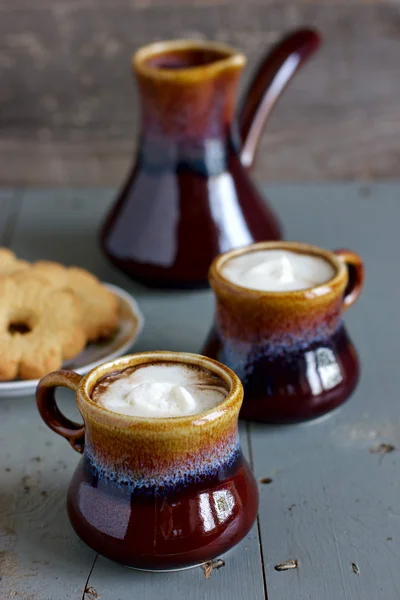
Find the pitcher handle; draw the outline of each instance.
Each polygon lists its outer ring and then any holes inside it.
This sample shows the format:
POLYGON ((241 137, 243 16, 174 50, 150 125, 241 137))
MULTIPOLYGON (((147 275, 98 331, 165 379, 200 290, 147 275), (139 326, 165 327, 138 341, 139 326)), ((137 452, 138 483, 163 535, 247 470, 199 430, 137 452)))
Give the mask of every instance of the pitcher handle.
POLYGON ((339 249, 334 251, 334 253, 338 259, 346 265, 348 272, 348 283, 345 290, 343 304, 344 310, 346 310, 356 302, 361 292, 364 280, 364 266, 361 257, 356 253, 346 249, 339 249))
POLYGON ((245 167, 251 168, 254 162, 260 138, 265 124, 276 102, 296 72, 319 47, 321 43, 320 35, 314 30, 310 29, 300 29, 292 32, 276 44, 261 62, 250 83, 239 114, 239 128, 242 142, 241 161, 245 167))
POLYGON ((39 412, 42 418, 49 428, 66 439, 77 452, 82 453, 84 449, 84 426, 72 421, 62 414, 57 405, 55 399, 55 391, 57 387, 66 387, 76 392, 82 377, 82 376, 73 371, 65 370, 60 370, 49 374, 42 378, 39 383, 36 390, 36 399, 39 412))

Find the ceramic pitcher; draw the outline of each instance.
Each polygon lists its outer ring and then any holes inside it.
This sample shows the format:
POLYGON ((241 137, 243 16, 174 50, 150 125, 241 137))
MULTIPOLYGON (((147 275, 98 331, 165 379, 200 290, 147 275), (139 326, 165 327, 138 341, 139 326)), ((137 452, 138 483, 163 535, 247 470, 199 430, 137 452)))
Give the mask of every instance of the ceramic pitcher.
POLYGON ((235 116, 235 99, 240 75, 246 63, 245 56, 227 45, 215 42, 182 40, 152 44, 139 50, 133 57, 133 68, 137 81, 141 104, 140 134, 136 161, 100 232, 103 249, 112 262, 130 277, 151 286, 190 288, 207 286, 207 271, 214 257, 220 253, 255 241, 280 239, 279 224, 249 175, 248 169, 252 166, 263 127, 277 99, 296 71, 319 46, 319 37, 316 32, 307 29, 291 33, 275 46, 261 63, 246 93, 237 120, 235 116))

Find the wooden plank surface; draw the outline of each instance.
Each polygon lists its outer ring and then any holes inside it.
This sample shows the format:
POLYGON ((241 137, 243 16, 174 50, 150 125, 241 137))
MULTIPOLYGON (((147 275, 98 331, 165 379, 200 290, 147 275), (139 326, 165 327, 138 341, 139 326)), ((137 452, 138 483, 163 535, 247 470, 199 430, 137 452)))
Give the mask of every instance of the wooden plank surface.
POLYGON ((0 599, 14 598, 24 600, 80 600, 95 554, 78 539, 70 526, 66 512, 66 495, 68 485, 78 458, 62 439, 49 435, 49 431, 39 417, 33 397, 1 400, 0 412, 1 416, 0 445, 2 452, 0 484, 0 599))
POLYGON ((0 244, 8 246, 14 231, 17 216, 21 203, 22 192, 11 189, 0 188, 0 244))
POLYGON ((381 444, 391 444, 400 450, 400 434, 398 346, 398 306, 400 295, 400 283, 397 275, 399 250, 398 218, 400 214, 399 186, 393 185, 364 187, 345 186, 284 186, 271 188, 271 195, 286 223, 286 237, 311 242, 331 248, 349 247, 363 255, 366 265, 366 286, 358 302, 346 315, 346 322, 361 359, 362 377, 354 397, 337 413, 320 423, 282 428, 252 427, 252 446, 256 477, 272 477, 273 482, 261 488, 260 520, 264 558, 270 600, 309 600, 387 600, 400 598, 400 579, 398 567, 400 555, 400 464, 397 451, 386 455, 371 452, 381 444), (298 560, 298 570, 276 572, 274 566, 288 559, 298 560))
MULTIPOLYGON (((269 600, 395 600, 400 597, 399 465, 396 451, 383 456, 372 451, 382 442, 400 448, 400 417, 397 405, 400 373, 397 364, 399 280, 397 276, 399 248, 397 224, 400 220, 399 184, 375 184, 370 186, 344 185, 276 185, 267 187, 272 203, 284 222, 286 237, 333 247, 348 246, 366 258, 367 282, 362 297, 345 318, 362 360, 363 374, 357 393, 338 413, 319 423, 288 427, 250 427, 251 455, 257 478, 271 477, 271 484, 261 484, 260 526, 262 549, 269 600), (278 573, 273 567, 288 559, 298 560, 298 569, 278 573)), ((149 598, 241 599, 262 600, 265 596, 259 540, 256 526, 245 541, 227 557, 227 565, 205 580, 201 569, 170 575, 137 573, 98 558, 77 539, 68 522, 65 509, 65 489, 78 457, 67 444, 41 423, 32 397, 0 402, 0 446, 3 450, 0 472, 0 597, 27 600, 81 600, 86 587, 86 599, 114 599, 149 598)), ((97 229, 114 193, 110 190, 66 191, 26 192, 11 233, 11 247, 25 258, 47 258, 80 264, 96 272, 102 279, 121 285, 137 297, 146 319, 145 330, 136 350, 163 348, 199 351, 213 313, 213 295, 208 291, 188 293, 150 291, 127 280, 106 263, 99 250, 96 238, 97 229)), ((0 226, 10 218, 10 195, 1 203, 0 226)), ((71 417, 74 411, 71 394, 61 394, 61 406, 71 417)))
MULTIPOLYGON (((80 600, 91 568, 96 555, 78 539, 70 526, 66 512, 66 493, 69 480, 72 475, 77 459, 61 438, 49 435, 50 431, 39 417, 33 397, 0 399, 0 440, 1 456, 0 479, 0 599, 12 598, 26 600, 80 600)), ((0 192, 0 244, 10 245, 18 254, 22 254, 16 240, 21 222, 19 218, 23 193, 0 192), (8 203, 8 211, 3 210, 3 206, 8 203)), ((64 394, 63 406, 71 404, 71 398, 64 394)), ((45 234, 38 243, 46 244, 45 234)), ((68 407, 69 414, 78 412, 68 407)))
MULTIPOLYGON (((89 600, 97 593, 103 598, 130 598, 133 593, 143 599, 156 597, 170 599, 172 590, 178 590, 181 599, 189 595, 196 600, 227 597, 239 600, 249 593, 254 600, 264 600, 264 585, 257 525, 226 558, 226 567, 215 572, 210 580, 206 580, 202 569, 159 576, 125 569, 100 557, 94 562, 94 555, 76 537, 69 525, 64 505, 67 486, 78 457, 65 443, 42 424, 32 398, 25 398, 0 405, 0 410, 11 412, 13 421, 0 441, 8 447, 17 427, 25 441, 19 450, 21 457, 35 455, 42 460, 27 459, 21 480, 30 482, 34 491, 25 492, 22 488, 25 500, 40 504, 42 489, 46 490, 46 502, 41 508, 36 523, 34 514, 25 517, 20 505, 11 505, 10 512, 15 512, 17 523, 28 521, 24 528, 19 527, 20 542, 15 544, 15 553, 21 563, 25 556, 25 536, 34 537, 30 529, 39 529, 45 540, 48 535, 61 547, 60 557, 53 561, 48 558, 48 549, 39 538, 38 562, 31 566, 36 577, 34 585, 27 577, 29 572, 26 564, 3 583, 7 594, 17 592, 17 597, 25 598, 24 593, 30 587, 42 595, 39 600, 62 600, 69 597, 79 599, 87 589, 85 597, 89 600), (61 565, 65 559, 66 565, 65 575, 61 565), (59 474, 53 476, 53 466, 59 474), (32 422, 35 426, 31 436, 32 422)), ((73 192, 50 191, 25 193, 11 246, 19 255, 32 260, 43 258, 78 264, 91 270, 103 279, 123 286, 138 299, 146 320, 146 328, 136 350, 168 348, 178 350, 199 351, 212 317, 212 296, 210 292, 195 294, 153 292, 132 283, 109 267, 100 252, 97 241, 98 227, 112 196, 111 191, 73 192)), ((61 408, 80 421, 71 403, 71 394, 60 393, 61 408)), ((247 453, 247 437, 245 432, 241 441, 247 453)), ((14 482, 10 488, 19 486, 14 482)))
POLYGON ((0 3, 0 91, 2 125, 0 139, 0 182, 11 185, 120 185, 130 165, 137 131, 138 102, 130 71, 130 55, 138 47, 151 41, 179 37, 207 38, 227 42, 245 52, 250 60, 243 81, 247 80, 262 53, 288 29, 309 24, 319 29, 325 40, 323 48, 295 79, 278 105, 264 135, 256 174, 264 180, 381 179, 398 176, 399 159, 398 146, 400 122, 397 98, 400 94, 398 25, 400 13, 398 2, 371 1, 335 2, 260 1, 220 0, 194 2, 190 0, 97 1, 43 0, 33 3, 26 0, 7 0, 0 3))

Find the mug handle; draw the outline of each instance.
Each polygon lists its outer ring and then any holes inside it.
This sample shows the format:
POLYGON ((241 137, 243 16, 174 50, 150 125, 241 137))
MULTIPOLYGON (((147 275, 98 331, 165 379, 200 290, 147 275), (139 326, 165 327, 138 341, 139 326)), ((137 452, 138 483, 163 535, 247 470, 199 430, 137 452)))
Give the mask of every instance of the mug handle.
POLYGON ((363 286, 364 276, 364 267, 362 259, 358 254, 346 249, 340 249, 333 252, 339 260, 346 265, 348 272, 348 282, 345 290, 343 304, 345 310, 346 310, 355 303, 359 296, 363 286))
POLYGON ((60 370, 51 373, 42 378, 39 383, 36 390, 36 400, 39 412, 42 418, 49 428, 66 439, 77 452, 82 453, 84 449, 84 426, 70 420, 64 415, 60 411, 56 403, 55 396, 55 391, 57 387, 66 387, 76 392, 82 377, 82 376, 73 371, 65 370, 60 370))

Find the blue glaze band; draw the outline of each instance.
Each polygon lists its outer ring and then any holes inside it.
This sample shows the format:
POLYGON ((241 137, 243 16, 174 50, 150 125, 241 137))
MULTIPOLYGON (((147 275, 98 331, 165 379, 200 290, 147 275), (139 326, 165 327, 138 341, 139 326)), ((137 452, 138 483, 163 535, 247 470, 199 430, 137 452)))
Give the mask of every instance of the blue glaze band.
POLYGON ((257 361, 261 359, 272 361, 279 359, 283 360, 288 366, 292 361, 297 362, 299 355, 314 349, 315 347, 325 345, 329 347, 332 339, 342 326, 342 320, 338 320, 334 328, 325 326, 299 334, 290 334, 274 335, 267 338, 263 341, 255 343, 227 338, 216 328, 221 341, 221 349, 218 354, 217 359, 236 372, 240 379, 244 382, 251 373, 257 361))
POLYGON ((198 464, 189 461, 186 463, 176 467, 173 471, 155 476, 118 471, 101 464, 93 455, 91 448, 87 445, 85 449, 85 456, 94 475, 103 480, 111 482, 122 488, 127 488, 134 492, 156 493, 166 490, 175 490, 179 488, 185 487, 190 484, 197 483, 216 477, 222 472, 232 467, 241 455, 241 450, 238 437, 236 441, 230 449, 228 453, 224 453, 223 460, 215 457, 211 460, 199 459, 198 464))

